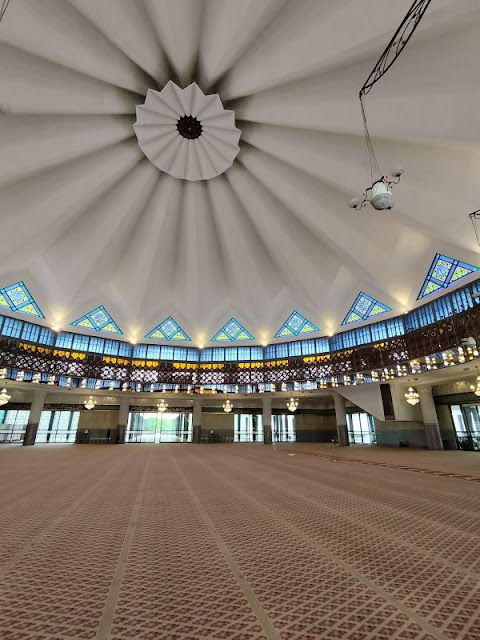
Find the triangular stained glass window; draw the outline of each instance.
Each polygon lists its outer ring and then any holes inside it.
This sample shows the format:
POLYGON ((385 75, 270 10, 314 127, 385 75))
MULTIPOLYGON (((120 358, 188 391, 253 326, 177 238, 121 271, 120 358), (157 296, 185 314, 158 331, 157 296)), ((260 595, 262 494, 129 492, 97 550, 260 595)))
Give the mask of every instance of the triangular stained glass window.
POLYGON ((44 318, 44 316, 24 283, 21 280, 20 282, 10 285, 0 290, 0 306, 10 309, 12 311, 19 312, 35 316, 40 318, 44 318))
POLYGON ((319 328, 317 327, 296 311, 294 310, 287 320, 277 332, 274 337, 280 337, 297 336, 300 334, 319 331, 319 328))
POLYGON ((99 306, 75 321, 71 323, 72 325, 96 331, 102 331, 111 333, 122 334, 122 332, 118 326, 113 320, 103 306, 99 306))
POLYGON ((146 338, 156 338, 168 340, 185 340, 190 341, 191 339, 175 321, 172 317, 168 317, 156 327, 146 335, 146 338))
POLYGON ((360 292, 352 306, 343 320, 342 325, 345 325, 350 323, 368 319, 379 314, 391 311, 392 309, 363 292, 360 292))
POLYGON ((211 341, 230 341, 249 340, 253 340, 254 338, 238 321, 232 318, 211 338, 211 341))
POLYGON ((443 288, 447 288, 456 281, 478 270, 476 266, 456 260, 442 254, 437 253, 435 256, 419 294, 417 300, 438 290, 443 288))

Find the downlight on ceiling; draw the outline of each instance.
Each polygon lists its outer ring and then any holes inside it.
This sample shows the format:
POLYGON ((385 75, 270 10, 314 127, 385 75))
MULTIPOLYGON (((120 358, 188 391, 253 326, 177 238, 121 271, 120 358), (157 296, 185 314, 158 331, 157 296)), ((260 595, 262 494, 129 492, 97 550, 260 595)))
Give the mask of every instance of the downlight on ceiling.
POLYGON ((176 178, 194 181, 211 179, 225 172, 233 163, 240 149, 238 144, 241 131, 235 127, 234 111, 223 109, 223 104, 217 94, 205 95, 195 82, 191 84, 183 90, 170 80, 161 91, 148 89, 144 104, 136 107, 137 120, 134 127, 140 148, 153 164, 164 172, 176 178))

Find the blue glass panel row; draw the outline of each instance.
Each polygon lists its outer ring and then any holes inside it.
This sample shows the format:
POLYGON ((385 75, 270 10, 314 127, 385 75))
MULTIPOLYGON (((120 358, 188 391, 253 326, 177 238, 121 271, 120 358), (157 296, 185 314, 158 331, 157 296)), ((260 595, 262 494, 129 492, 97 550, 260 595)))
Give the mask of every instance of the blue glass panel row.
POLYGON ((390 339, 439 321, 473 307, 476 303, 471 295, 480 293, 480 279, 472 283, 403 315, 326 337, 299 340, 286 343, 271 344, 264 348, 259 346, 225 347, 208 348, 200 351, 193 348, 140 344, 134 345, 121 341, 67 332, 56 333, 47 328, 14 318, 0 316, 0 333, 4 336, 42 345, 106 355, 156 360, 173 360, 193 362, 255 361, 320 354, 346 349, 390 339))

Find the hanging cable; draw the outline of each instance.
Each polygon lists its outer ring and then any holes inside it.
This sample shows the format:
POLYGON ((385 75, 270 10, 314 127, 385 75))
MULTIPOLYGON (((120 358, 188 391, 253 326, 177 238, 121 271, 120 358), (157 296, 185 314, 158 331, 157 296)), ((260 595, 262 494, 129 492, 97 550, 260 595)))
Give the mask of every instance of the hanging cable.
POLYGON ((0 7, 0 21, 2 20, 10 3, 11 0, 2 0, 0 7))

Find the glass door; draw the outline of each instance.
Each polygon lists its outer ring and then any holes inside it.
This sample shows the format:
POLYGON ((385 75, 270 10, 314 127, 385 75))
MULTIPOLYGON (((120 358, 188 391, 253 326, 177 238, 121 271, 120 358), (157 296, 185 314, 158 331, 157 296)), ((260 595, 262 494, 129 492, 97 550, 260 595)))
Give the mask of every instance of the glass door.
POLYGON ((28 421, 30 410, 0 410, 0 443, 17 443, 22 442, 28 421))
POLYGON ((282 414, 280 415, 272 415, 272 437, 274 442, 296 442, 295 421, 295 416, 291 414, 282 414))
POLYGON ((193 433, 192 418, 192 413, 172 413, 137 412, 130 413, 127 427, 126 442, 158 443, 175 442, 191 442, 193 433))
POLYGON ((450 408, 453 422, 456 434, 458 448, 464 450, 480 450, 480 405, 476 404, 470 405, 451 405, 450 408))
POLYGON ((375 426, 373 417, 367 413, 362 412, 353 413, 347 414, 347 426, 350 444, 375 444, 376 442, 375 426))
POLYGON ((234 414, 234 442, 263 442, 263 423, 261 414, 234 414))

